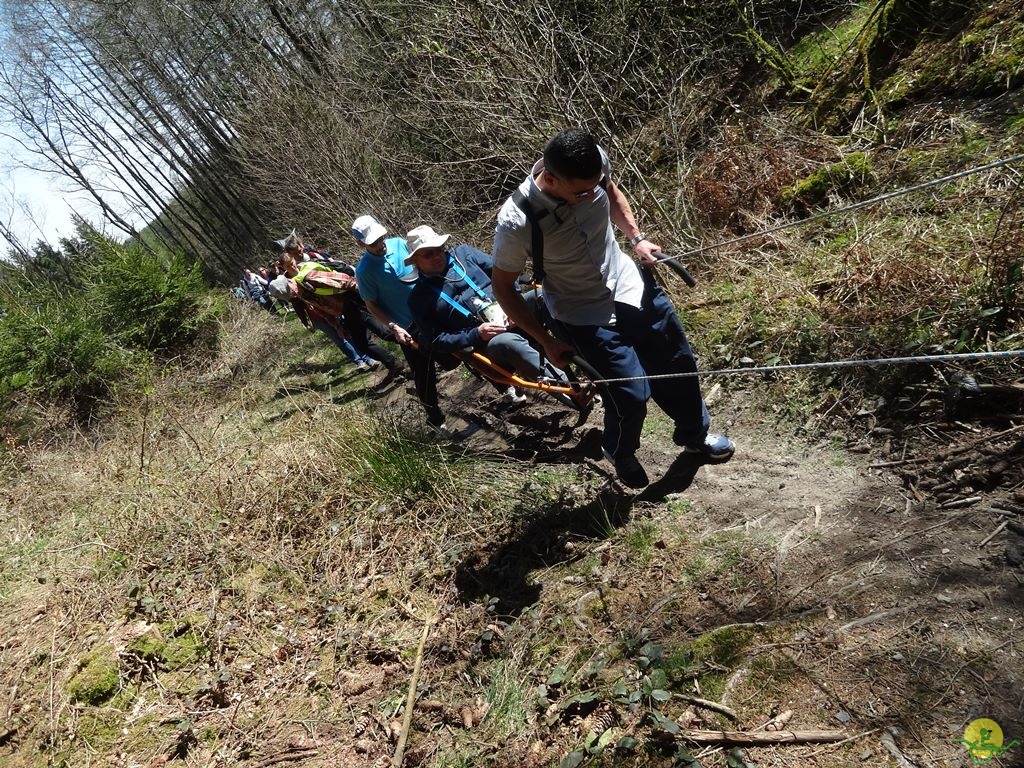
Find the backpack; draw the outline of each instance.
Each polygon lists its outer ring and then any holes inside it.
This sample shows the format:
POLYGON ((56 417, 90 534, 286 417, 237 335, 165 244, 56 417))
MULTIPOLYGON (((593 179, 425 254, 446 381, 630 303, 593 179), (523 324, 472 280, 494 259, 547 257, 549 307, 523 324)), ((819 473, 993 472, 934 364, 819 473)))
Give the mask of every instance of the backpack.
POLYGON ((315 262, 304 262, 294 279, 299 288, 300 297, 305 301, 333 315, 340 315, 344 313, 348 298, 358 297, 357 284, 354 277, 341 273, 332 272, 322 265, 315 262))

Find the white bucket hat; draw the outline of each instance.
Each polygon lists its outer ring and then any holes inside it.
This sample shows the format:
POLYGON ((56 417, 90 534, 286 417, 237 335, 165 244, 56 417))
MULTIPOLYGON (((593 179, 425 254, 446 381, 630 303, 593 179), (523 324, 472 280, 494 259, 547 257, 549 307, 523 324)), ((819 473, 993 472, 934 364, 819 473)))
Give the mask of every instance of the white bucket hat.
POLYGON ((387 234, 387 230, 377 219, 370 215, 363 215, 354 220, 352 225, 351 232, 354 238, 358 241, 368 245, 375 242, 387 234))
POLYGON ((426 225, 422 225, 415 228, 408 233, 406 239, 407 248, 410 254, 405 258, 405 265, 412 265, 414 262, 414 257, 417 250, 424 248, 432 248, 442 246, 450 239, 450 234, 440 235, 435 232, 432 228, 426 225))

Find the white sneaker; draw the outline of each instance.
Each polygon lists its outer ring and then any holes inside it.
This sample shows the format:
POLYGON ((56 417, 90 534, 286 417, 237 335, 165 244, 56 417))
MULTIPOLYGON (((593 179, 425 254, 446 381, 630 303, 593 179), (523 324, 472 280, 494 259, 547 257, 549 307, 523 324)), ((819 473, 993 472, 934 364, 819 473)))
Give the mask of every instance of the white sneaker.
POLYGON ((526 402, 527 398, 525 394, 519 393, 517 389, 513 386, 509 386, 505 391, 502 398, 511 403, 518 404, 526 402))
POLYGON ((360 362, 355 363, 355 367, 358 372, 367 372, 371 370, 370 366, 366 363, 362 361, 358 361, 360 362))

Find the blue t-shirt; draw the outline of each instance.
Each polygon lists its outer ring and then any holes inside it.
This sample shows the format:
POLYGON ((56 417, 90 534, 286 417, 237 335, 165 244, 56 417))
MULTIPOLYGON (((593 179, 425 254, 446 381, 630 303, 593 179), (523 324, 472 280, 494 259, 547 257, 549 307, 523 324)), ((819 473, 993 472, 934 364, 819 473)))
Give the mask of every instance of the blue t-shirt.
POLYGON ((407 330, 414 322, 408 306, 408 298, 415 283, 416 269, 410 265, 405 265, 404 261, 408 254, 406 242, 401 238, 389 238, 385 240, 387 251, 383 257, 364 252, 356 268, 356 276, 359 292, 363 299, 374 301, 399 325, 407 330))

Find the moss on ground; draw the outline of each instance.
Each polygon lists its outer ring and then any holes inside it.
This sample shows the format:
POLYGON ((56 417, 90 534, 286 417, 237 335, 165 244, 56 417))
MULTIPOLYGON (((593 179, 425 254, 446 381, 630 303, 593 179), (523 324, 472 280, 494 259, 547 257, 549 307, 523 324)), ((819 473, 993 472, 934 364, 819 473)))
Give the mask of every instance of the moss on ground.
POLYGON ((173 671, 190 664, 196 663, 209 653, 209 649, 199 632, 209 623, 203 615, 195 615, 181 619, 164 622, 148 631, 130 644, 128 650, 139 658, 169 671, 173 671))
POLYGON ((873 167, 869 156, 862 152, 854 152, 845 156, 841 161, 824 166, 794 185, 784 190, 780 196, 780 204, 787 206, 799 206, 805 209, 819 207, 827 203, 831 194, 836 193, 847 195, 854 193, 873 177, 873 167))
POLYGON ((118 689, 120 679, 118 661, 112 649, 104 648, 96 651, 81 659, 76 672, 68 684, 67 691, 70 698, 73 702, 96 706, 111 698, 118 689))
POLYGON ((695 678, 699 679, 700 687, 704 694, 713 699, 720 696, 729 673, 737 666, 756 634, 757 628, 737 625, 713 629, 670 654, 664 659, 663 668, 670 682, 676 686, 682 685, 695 678))

